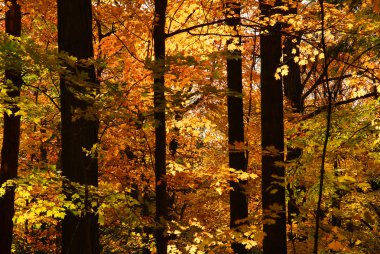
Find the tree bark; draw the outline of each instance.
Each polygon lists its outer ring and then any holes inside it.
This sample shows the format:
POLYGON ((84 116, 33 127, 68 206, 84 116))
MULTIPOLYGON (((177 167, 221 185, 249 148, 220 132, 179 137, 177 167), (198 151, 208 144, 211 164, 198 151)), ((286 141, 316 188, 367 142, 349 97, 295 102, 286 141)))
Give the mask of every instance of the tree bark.
POLYGON ((284 53, 285 55, 284 60, 285 64, 289 67, 289 73, 283 78, 284 88, 284 94, 291 104, 293 113, 303 113, 303 100, 302 95, 303 89, 303 85, 301 81, 301 72, 299 64, 294 62, 294 56, 299 56, 299 51, 297 46, 299 45, 299 39, 295 42, 293 42, 294 38, 288 37, 284 39, 284 53), (296 49, 296 54, 293 54, 291 50, 296 49))
POLYGON ((153 68, 154 82, 154 109, 155 131, 155 180, 156 202, 156 211, 155 220, 157 224, 156 226, 155 235, 157 254, 166 254, 168 240, 165 235, 166 227, 166 222, 168 218, 168 202, 167 193, 166 170, 166 127, 165 106, 166 102, 165 95, 165 30, 166 16, 167 0, 155 0, 155 10, 153 34, 154 45, 155 63, 153 68))
MULTIPOLYGON (((0 184, 1 185, 7 181, 17 177, 19 148, 20 140, 20 116, 16 115, 19 109, 15 101, 20 95, 20 90, 22 83, 20 59, 15 53, 9 52, 9 64, 6 64, 5 75, 5 87, 10 100, 6 103, 9 111, 4 113, 4 120, 3 141, 1 153, 0 184)), ((8 186, 4 195, 0 199, 0 247, 1 253, 7 254, 11 252, 13 229, 13 223, 12 219, 14 214, 14 192, 15 188, 12 186, 8 186)), ((4 5, 9 6, 9 10, 6 12, 5 25, 6 33, 13 36, 19 37, 21 34, 21 9, 16 0, 6 0, 4 5)))
MULTIPOLYGON (((289 67, 289 73, 283 78, 284 90, 284 94, 290 103, 292 113, 299 114, 303 112, 303 99, 302 94, 304 89, 303 85, 301 81, 301 70, 299 64, 294 61, 294 57, 299 55, 299 51, 298 47, 300 43, 298 36, 292 37, 287 36, 284 41, 284 63, 289 67), (293 54, 293 50, 297 51, 293 54)), ((287 188, 289 196, 288 205, 288 224, 292 224, 294 217, 300 213, 299 208, 296 202, 296 198, 294 192, 294 188, 298 186, 291 187, 290 184, 287 184, 287 188)), ((298 148, 287 147, 287 152, 286 161, 289 162, 299 159, 302 153, 302 149, 298 148)), ((297 7, 289 6, 288 14, 297 14, 297 7)))
MULTIPOLYGON (((336 214, 337 212, 341 210, 341 204, 340 206, 341 200, 341 198, 344 196, 343 191, 338 188, 337 184, 336 182, 334 190, 334 194, 332 196, 332 202, 331 206, 333 209, 331 220, 332 227, 333 226, 341 227, 342 225, 342 223, 341 216, 336 214)), ((335 178, 338 178, 339 176, 338 165, 338 158, 335 158, 334 163, 334 174, 335 178)))
MULTIPOLYGON (((273 27, 269 26, 260 34, 261 68, 261 121, 262 143, 262 193, 263 225, 264 233, 263 248, 264 254, 285 254, 287 250, 286 241, 286 224, 285 189, 284 150, 284 134, 283 111, 283 96, 282 83, 280 79, 276 80, 275 77, 276 69, 281 66, 280 60, 282 55, 281 42, 281 26, 278 22, 273 27)), ((268 17, 276 12, 274 7, 261 0, 259 6, 261 13, 264 17, 268 17)))
MULTIPOLYGON (((228 51, 227 60, 227 77, 228 95, 227 99, 228 115, 228 132, 229 154, 229 167, 238 170, 247 171, 247 162, 245 154, 245 148, 243 112, 242 75, 242 59, 240 47, 241 41, 238 30, 238 26, 240 23, 240 2, 229 1, 226 5, 226 22, 235 34, 228 42, 228 46, 233 45, 236 49, 228 51)), ((248 199, 246 193, 246 181, 241 180, 237 182, 229 182, 232 189, 230 192, 230 228, 239 231, 239 227, 248 224, 247 218, 248 216, 248 199)), ((235 253, 242 254, 248 253, 244 245, 235 241, 232 246, 235 253)))
POLYGON ((81 216, 68 211, 63 221, 62 228, 62 254, 95 254, 99 253, 99 233, 98 218, 96 214, 96 208, 90 204, 97 200, 89 194, 90 186, 98 187, 98 168, 96 151, 89 156, 85 150, 90 151, 98 140, 98 120, 93 106, 94 102, 94 95, 98 88, 93 65, 85 61, 93 56, 92 31, 92 9, 91 0, 58 0, 58 44, 60 53, 66 53, 77 58, 75 66, 63 63, 67 71, 61 75, 60 83, 61 93, 60 97, 61 101, 62 168, 63 176, 68 180, 64 182, 64 190, 69 201, 73 193, 78 191, 71 183, 78 183, 85 187, 84 199, 85 208, 81 216))

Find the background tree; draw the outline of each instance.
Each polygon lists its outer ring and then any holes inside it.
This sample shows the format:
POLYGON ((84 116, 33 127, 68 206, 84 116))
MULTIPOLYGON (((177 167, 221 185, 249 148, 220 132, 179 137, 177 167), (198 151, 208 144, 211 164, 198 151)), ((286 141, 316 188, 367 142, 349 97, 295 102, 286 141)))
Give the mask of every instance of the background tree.
MULTIPOLYGON (((17 178, 20 137, 20 115, 17 115, 19 110, 17 103, 22 83, 21 68, 20 58, 17 53, 9 50, 8 55, 8 61, 5 67, 5 84, 3 85, 6 90, 7 96, 5 100, 6 110, 4 113, 4 121, 3 140, 1 154, 0 183, 5 189, 5 194, 0 199, 0 251, 5 254, 11 253, 13 230, 14 200, 14 184, 3 185, 6 181, 17 178)), ((5 20, 5 29, 8 34, 15 37, 21 37, 21 9, 19 3, 15 0, 6 0, 5 5, 9 8, 6 13, 5 20)), ((13 50, 17 49, 13 43, 13 50)), ((12 41, 9 41, 10 46, 12 46, 12 41)))
MULTIPOLYGON (((231 30, 232 36, 227 45, 227 86, 228 130, 229 167, 235 170, 247 172, 247 164, 245 150, 244 123, 243 112, 242 58, 240 49, 241 45, 241 37, 239 36, 240 12, 240 2, 228 1, 225 6, 226 18, 226 22, 231 30)), ((247 181, 237 180, 239 182, 231 181, 230 200, 230 227, 237 230, 239 232, 243 225, 248 224, 248 202, 246 185, 247 181)), ((237 242, 232 244, 235 253, 243 254, 248 252, 243 244, 237 242)))
MULTIPOLYGON (((284 93, 288 103, 288 108, 284 108, 289 111, 290 115, 289 120, 293 122, 297 121, 297 114, 301 114, 303 111, 303 96, 304 85, 301 79, 301 68, 299 64, 294 61, 295 57, 299 57, 299 46, 302 32, 289 30, 290 36, 285 36, 284 41, 283 54, 284 64, 288 66, 288 74, 283 77, 284 93)), ((299 164, 299 160, 302 153, 302 149, 298 147, 292 147, 288 145, 286 149, 286 163, 287 161, 286 174, 287 178, 286 180, 287 190, 289 198, 287 206, 287 222, 292 226, 293 220, 300 212, 297 202, 295 192, 300 189, 295 180, 294 174, 299 164)), ((287 14, 294 17, 297 16, 298 2, 289 1, 287 4, 289 9, 287 14)), ((292 239, 295 236, 291 235, 292 239)))

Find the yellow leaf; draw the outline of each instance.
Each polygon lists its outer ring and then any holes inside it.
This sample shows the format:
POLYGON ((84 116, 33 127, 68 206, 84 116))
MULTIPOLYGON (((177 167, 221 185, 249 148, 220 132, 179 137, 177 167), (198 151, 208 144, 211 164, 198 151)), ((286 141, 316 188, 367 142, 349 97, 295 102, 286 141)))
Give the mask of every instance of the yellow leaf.
POLYGON ((286 65, 285 65, 281 67, 281 75, 284 76, 288 75, 289 71, 289 67, 286 65))
POLYGON ((216 189, 215 187, 216 192, 220 195, 222 195, 222 194, 223 191, 221 187, 217 187, 216 189))
POLYGON ((299 65, 302 66, 302 65, 306 65, 308 61, 305 59, 303 59, 299 61, 299 65))

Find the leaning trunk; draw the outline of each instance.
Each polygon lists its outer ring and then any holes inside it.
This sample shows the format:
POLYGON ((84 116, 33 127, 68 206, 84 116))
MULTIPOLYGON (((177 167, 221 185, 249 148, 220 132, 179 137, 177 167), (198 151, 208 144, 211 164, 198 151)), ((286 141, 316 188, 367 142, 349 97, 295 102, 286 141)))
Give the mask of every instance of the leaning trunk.
MULTIPOLYGON (((7 97, 6 105, 8 110, 4 114, 4 120, 3 141, 1 153, 0 184, 1 185, 8 181, 17 177, 18 158, 20 139, 20 116, 16 115, 19 109, 16 102, 20 94, 20 90, 22 82, 21 73, 20 60, 16 53, 9 52, 8 58, 9 62, 6 64, 5 75, 5 83, 4 85, 7 90, 7 97)), ((0 247, 1 253, 7 254, 11 252, 13 225, 12 219, 14 214, 14 186, 8 186, 4 195, 0 199, 0 247)), ((16 0, 6 0, 5 4, 10 7, 6 14, 5 22, 6 32, 10 35, 18 37, 21 35, 21 12, 20 7, 16 0)))
POLYGON ((71 200, 74 193, 78 193, 85 207, 80 211, 68 211, 63 221, 62 228, 62 254, 69 254, 81 253, 86 254, 99 254, 99 237, 98 218, 96 214, 96 197, 90 194, 98 185, 98 171, 97 156, 94 147, 98 139, 98 122, 94 107, 94 95, 98 88, 93 64, 89 64, 86 60, 93 57, 92 32, 92 10, 91 0, 58 0, 58 44, 60 53, 76 57, 76 63, 72 65, 64 62, 66 57, 62 57, 63 65, 67 68, 60 78, 61 100, 62 168, 62 173, 65 178, 64 189, 67 199, 76 202, 76 200, 71 200))

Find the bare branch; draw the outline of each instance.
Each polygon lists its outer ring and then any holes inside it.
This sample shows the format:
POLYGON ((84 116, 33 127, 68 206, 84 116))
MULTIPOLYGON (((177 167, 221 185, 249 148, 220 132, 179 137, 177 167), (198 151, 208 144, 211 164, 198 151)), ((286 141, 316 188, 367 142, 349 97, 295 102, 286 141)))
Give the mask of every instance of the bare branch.
MULTIPOLYGON (((362 96, 356 97, 341 101, 333 103, 332 105, 335 107, 351 103, 356 101, 359 100, 367 98, 374 97, 376 98, 378 95, 379 94, 375 91, 364 95, 362 96)), ((311 118, 327 110, 328 109, 328 105, 325 105, 318 108, 313 112, 308 114, 303 117, 302 116, 302 120, 306 120, 311 118)))
POLYGON ((217 20, 201 24, 200 24, 185 28, 176 30, 176 31, 171 32, 167 34, 166 33, 166 38, 168 38, 181 33, 186 32, 190 32, 191 30, 204 27, 222 23, 226 21, 226 19, 220 19, 222 20, 217 20))

